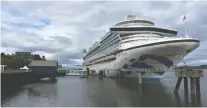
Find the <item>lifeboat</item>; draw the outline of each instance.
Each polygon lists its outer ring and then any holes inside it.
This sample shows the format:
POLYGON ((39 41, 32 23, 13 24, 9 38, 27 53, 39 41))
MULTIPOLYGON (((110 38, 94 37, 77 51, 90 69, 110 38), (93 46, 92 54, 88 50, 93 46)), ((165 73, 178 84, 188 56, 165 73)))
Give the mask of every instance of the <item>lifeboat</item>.
POLYGON ((112 60, 116 58, 116 54, 113 54, 103 57, 97 59, 92 62, 92 64, 103 62, 110 60, 112 60))

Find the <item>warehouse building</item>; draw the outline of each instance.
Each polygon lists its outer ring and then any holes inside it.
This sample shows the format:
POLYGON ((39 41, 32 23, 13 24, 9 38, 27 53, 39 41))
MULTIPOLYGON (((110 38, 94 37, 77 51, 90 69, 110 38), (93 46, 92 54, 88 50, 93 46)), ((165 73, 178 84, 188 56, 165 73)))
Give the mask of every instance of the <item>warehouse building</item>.
POLYGON ((47 76, 55 75, 57 71, 58 67, 58 62, 55 60, 34 60, 28 65, 29 69, 33 72, 35 72, 44 77, 49 77, 47 76))
POLYGON ((14 58, 20 58, 27 59, 31 59, 32 57, 32 56, 31 52, 15 52, 14 58))

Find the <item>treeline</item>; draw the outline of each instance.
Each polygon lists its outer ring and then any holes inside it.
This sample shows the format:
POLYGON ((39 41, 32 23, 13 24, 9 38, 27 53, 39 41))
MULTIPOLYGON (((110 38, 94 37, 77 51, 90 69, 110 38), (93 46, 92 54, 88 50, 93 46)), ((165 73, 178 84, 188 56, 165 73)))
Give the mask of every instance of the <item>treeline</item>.
POLYGON ((25 65, 28 66, 32 59, 33 60, 46 60, 44 56, 42 56, 42 59, 39 54, 36 54, 32 55, 31 59, 30 59, 27 57, 16 57, 14 54, 10 55, 4 55, 6 54, 2 52, 1 55, 1 65, 5 65, 8 67, 6 68, 19 69, 20 67, 24 67, 25 65))
POLYGON ((1 65, 5 65, 9 68, 16 69, 20 69, 18 68, 22 67, 26 65, 29 65, 30 61, 28 60, 16 58, 15 59, 11 58, 1 58, 1 65))

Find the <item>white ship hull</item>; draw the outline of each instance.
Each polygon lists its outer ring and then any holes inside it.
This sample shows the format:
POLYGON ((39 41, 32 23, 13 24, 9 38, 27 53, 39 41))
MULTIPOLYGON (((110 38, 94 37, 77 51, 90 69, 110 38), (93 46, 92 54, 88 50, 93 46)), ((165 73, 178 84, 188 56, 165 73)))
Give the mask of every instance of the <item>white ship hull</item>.
MULTIPOLYGON (((98 74, 100 70, 109 69, 113 70, 116 69, 127 69, 129 66, 135 68, 147 68, 164 69, 168 69, 174 65, 178 64, 186 55, 199 46, 199 41, 192 39, 188 39, 182 38, 184 39, 172 39, 163 41, 163 40, 158 41, 154 42, 150 42, 146 44, 141 45, 133 44, 125 50, 122 52, 117 54, 116 60, 115 60, 108 62, 90 65, 91 66, 86 66, 86 68, 88 67, 89 69, 94 71, 98 74)), ((146 72, 142 75, 143 81, 147 80, 158 81, 167 73, 165 72, 146 72)), ((118 71, 110 71, 106 73, 109 77, 116 77, 118 73, 118 71)), ((128 79, 129 78, 135 78, 139 77, 137 72, 132 72, 131 74, 127 74, 128 79)))

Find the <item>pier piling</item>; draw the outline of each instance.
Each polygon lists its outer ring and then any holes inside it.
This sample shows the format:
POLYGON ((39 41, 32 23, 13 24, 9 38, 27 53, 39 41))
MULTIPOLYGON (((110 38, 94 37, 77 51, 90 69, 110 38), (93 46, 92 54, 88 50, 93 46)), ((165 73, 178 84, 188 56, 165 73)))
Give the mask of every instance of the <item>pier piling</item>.
POLYGON ((90 70, 88 69, 90 68, 86 68, 86 78, 88 78, 90 70))
POLYGON ((200 77, 203 77, 203 72, 202 70, 190 69, 176 69, 175 74, 176 78, 177 76, 178 78, 174 92, 175 91, 177 92, 180 86, 182 79, 183 77, 184 81, 184 88, 185 92, 188 91, 188 78, 190 78, 190 85, 191 93, 200 92, 200 77))
POLYGON ((174 92, 178 92, 178 90, 180 86, 182 79, 182 77, 178 77, 178 78, 174 92))
POLYGON ((188 81, 187 77, 182 78, 184 79, 184 91, 188 93, 188 81))
POLYGON ((178 78, 175 89, 174 88, 174 92, 176 92, 177 93, 179 89, 182 79, 183 77, 184 81, 185 102, 187 105, 188 101, 188 77, 190 80, 190 86, 191 102, 193 105, 194 107, 195 103, 199 104, 200 102, 200 77, 203 77, 203 72, 202 70, 194 69, 189 69, 185 68, 183 69, 176 69, 175 72, 175 76, 178 77, 178 78))
POLYGON ((188 105, 188 97, 189 99, 188 94, 189 96, 188 89, 188 78, 186 77, 182 78, 184 79, 184 93, 185 101, 185 105, 188 105))
POLYGON ((142 84, 142 79, 141 72, 138 72, 139 79, 138 77, 139 81, 139 84, 142 84))
POLYGON ((103 78, 104 74, 104 71, 100 70, 99 73, 99 78, 103 78))
POLYGON ((106 71, 103 71, 103 76, 106 77, 106 71))
POLYGON ((190 86, 191 92, 191 94, 195 94, 195 80, 192 76, 190 79, 190 84, 191 88, 190 86))
POLYGON ((200 78, 196 78, 195 80, 196 86, 196 98, 197 102, 196 102, 199 106, 201 104, 201 100, 200 87, 200 78))
POLYGON ((106 76, 108 79, 109 75, 109 71, 106 71, 106 76))
POLYGON ((198 77, 199 78, 195 78, 196 86, 196 93, 199 94, 200 94, 200 78, 198 77))

